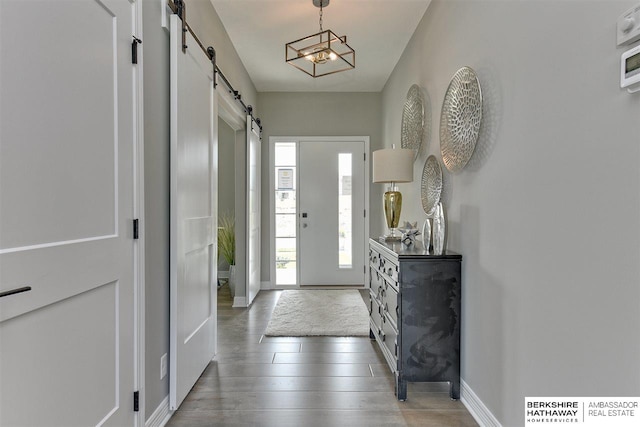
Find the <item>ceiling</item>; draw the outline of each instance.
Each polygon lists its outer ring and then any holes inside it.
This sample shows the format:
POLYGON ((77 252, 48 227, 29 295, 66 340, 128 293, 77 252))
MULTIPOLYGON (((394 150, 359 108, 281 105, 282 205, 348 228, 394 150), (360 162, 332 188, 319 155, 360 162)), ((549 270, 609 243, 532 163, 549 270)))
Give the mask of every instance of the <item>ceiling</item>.
POLYGON ((288 92, 316 91, 337 92, 377 92, 381 91, 425 12, 431 0, 331 0, 323 12, 323 28, 332 30, 339 36, 346 35, 348 44, 356 51, 356 69, 314 79, 285 62, 285 44, 319 31, 319 9, 313 5, 312 0, 211 0, 240 58, 259 92, 283 91, 288 92))

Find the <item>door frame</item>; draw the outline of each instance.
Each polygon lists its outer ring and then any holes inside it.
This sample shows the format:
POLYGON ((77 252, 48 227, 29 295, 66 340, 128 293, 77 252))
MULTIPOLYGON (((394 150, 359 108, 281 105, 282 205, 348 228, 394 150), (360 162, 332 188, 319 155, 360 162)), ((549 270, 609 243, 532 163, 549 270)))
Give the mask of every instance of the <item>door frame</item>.
MULTIPOLYGON (((308 286, 300 287, 300 267, 296 272, 296 285, 276 285, 275 280, 276 273, 275 265, 276 261, 275 244, 275 204, 273 195, 275 191, 275 177, 273 172, 275 165, 275 142, 289 142, 296 143, 296 147, 305 142, 318 142, 322 141, 331 142, 363 142, 365 155, 364 177, 365 187, 364 202, 366 213, 364 220, 364 248, 367 247, 370 225, 370 136, 269 136, 269 165, 268 169, 269 181, 269 245, 270 279, 267 288, 263 285, 262 289, 293 289, 312 288, 308 286)), ((296 220, 296 260, 300 260, 300 248, 298 243, 299 233, 299 217, 296 220)), ((296 153, 296 167, 299 167, 299 151, 297 148, 296 153)), ((299 173, 296 173, 296 188, 299 189, 299 173)), ((299 210, 299 198, 296 196, 296 214, 299 210)), ((363 271, 363 275, 366 285, 366 273, 363 271)), ((365 262, 367 258, 365 253, 365 262)))
POLYGON ((246 117, 245 144, 245 224, 245 302, 245 306, 249 307, 260 291, 261 267, 261 199, 262 193, 261 189, 262 147, 262 130, 249 113, 246 117), (250 190, 252 169, 251 164, 252 136, 255 132, 258 138, 257 145, 257 154, 256 167, 257 171, 256 176, 257 183, 254 196, 258 200, 253 200, 257 207, 258 214, 256 219, 258 231, 255 244, 257 248, 256 260, 252 260, 251 241, 252 230, 251 223, 252 210, 251 199, 252 195, 250 190), (252 285, 251 268, 253 264, 257 264, 257 283, 252 285), (257 291, 252 296, 252 289, 257 287, 257 291))
POLYGON ((234 296, 232 308, 245 308, 249 306, 247 298, 248 292, 247 285, 246 258, 247 236, 245 230, 245 221, 247 214, 247 200, 244 196, 246 189, 246 165, 247 161, 246 142, 246 129, 247 115, 235 98, 228 90, 218 90, 218 118, 223 120, 235 133, 235 156, 234 160, 235 178, 234 190, 236 195, 234 206, 234 213, 236 221, 235 233, 236 249, 236 291, 240 285, 245 287, 245 296, 234 296))
MULTIPOLYGON (((134 389, 139 392, 139 411, 135 413, 135 427, 145 426, 146 417, 145 362, 146 348, 145 339, 146 324, 145 263, 145 230, 144 159, 144 83, 143 79, 144 71, 144 48, 139 44, 138 55, 138 63, 134 65, 134 110, 135 118, 134 122, 133 173, 134 185, 133 217, 138 219, 138 239, 134 239, 134 247, 133 251, 134 261, 134 371, 134 389)), ((134 17, 136 37, 143 39, 143 15, 142 0, 134 0, 135 15, 134 17)))

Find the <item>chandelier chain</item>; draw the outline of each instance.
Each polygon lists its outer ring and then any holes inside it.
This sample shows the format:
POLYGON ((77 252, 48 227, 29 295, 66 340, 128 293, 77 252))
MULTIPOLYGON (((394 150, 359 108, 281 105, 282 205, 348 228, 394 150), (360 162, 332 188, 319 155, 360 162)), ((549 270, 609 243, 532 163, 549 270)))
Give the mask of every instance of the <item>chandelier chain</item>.
POLYGON ((321 0, 320 3, 319 21, 320 31, 321 33, 323 30, 323 0, 321 0))

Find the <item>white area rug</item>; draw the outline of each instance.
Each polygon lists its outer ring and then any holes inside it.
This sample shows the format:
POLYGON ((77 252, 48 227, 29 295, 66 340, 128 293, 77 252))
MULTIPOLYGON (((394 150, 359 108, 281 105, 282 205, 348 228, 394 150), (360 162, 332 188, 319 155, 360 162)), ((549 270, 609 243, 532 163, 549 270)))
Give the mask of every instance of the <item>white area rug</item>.
POLYGON ((266 329, 265 335, 270 336, 369 336, 369 313, 362 298, 357 290, 284 290, 280 297, 266 329))

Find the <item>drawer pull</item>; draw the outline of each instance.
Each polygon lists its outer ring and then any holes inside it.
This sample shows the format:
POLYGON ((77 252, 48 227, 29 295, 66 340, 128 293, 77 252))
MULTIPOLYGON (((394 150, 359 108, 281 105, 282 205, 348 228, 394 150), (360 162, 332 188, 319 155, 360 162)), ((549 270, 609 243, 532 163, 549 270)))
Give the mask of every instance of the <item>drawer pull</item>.
POLYGON ((398 347, 396 342, 394 345, 394 354, 397 358, 398 352, 398 347))
POLYGON ((399 314, 399 306, 396 306, 395 310, 396 314, 396 317, 400 317, 399 314))
POLYGON ((29 286, 24 286, 26 287, 16 288, 11 290, 5 291, 0 293, 0 298, 25 292, 31 291, 33 289, 29 286))
POLYGON ((386 336, 383 332, 381 335, 381 338, 383 342, 384 342, 386 338, 386 336))
POLYGON ((394 269, 390 268, 388 269, 388 273, 387 273, 389 277, 393 277, 393 270, 394 269))

